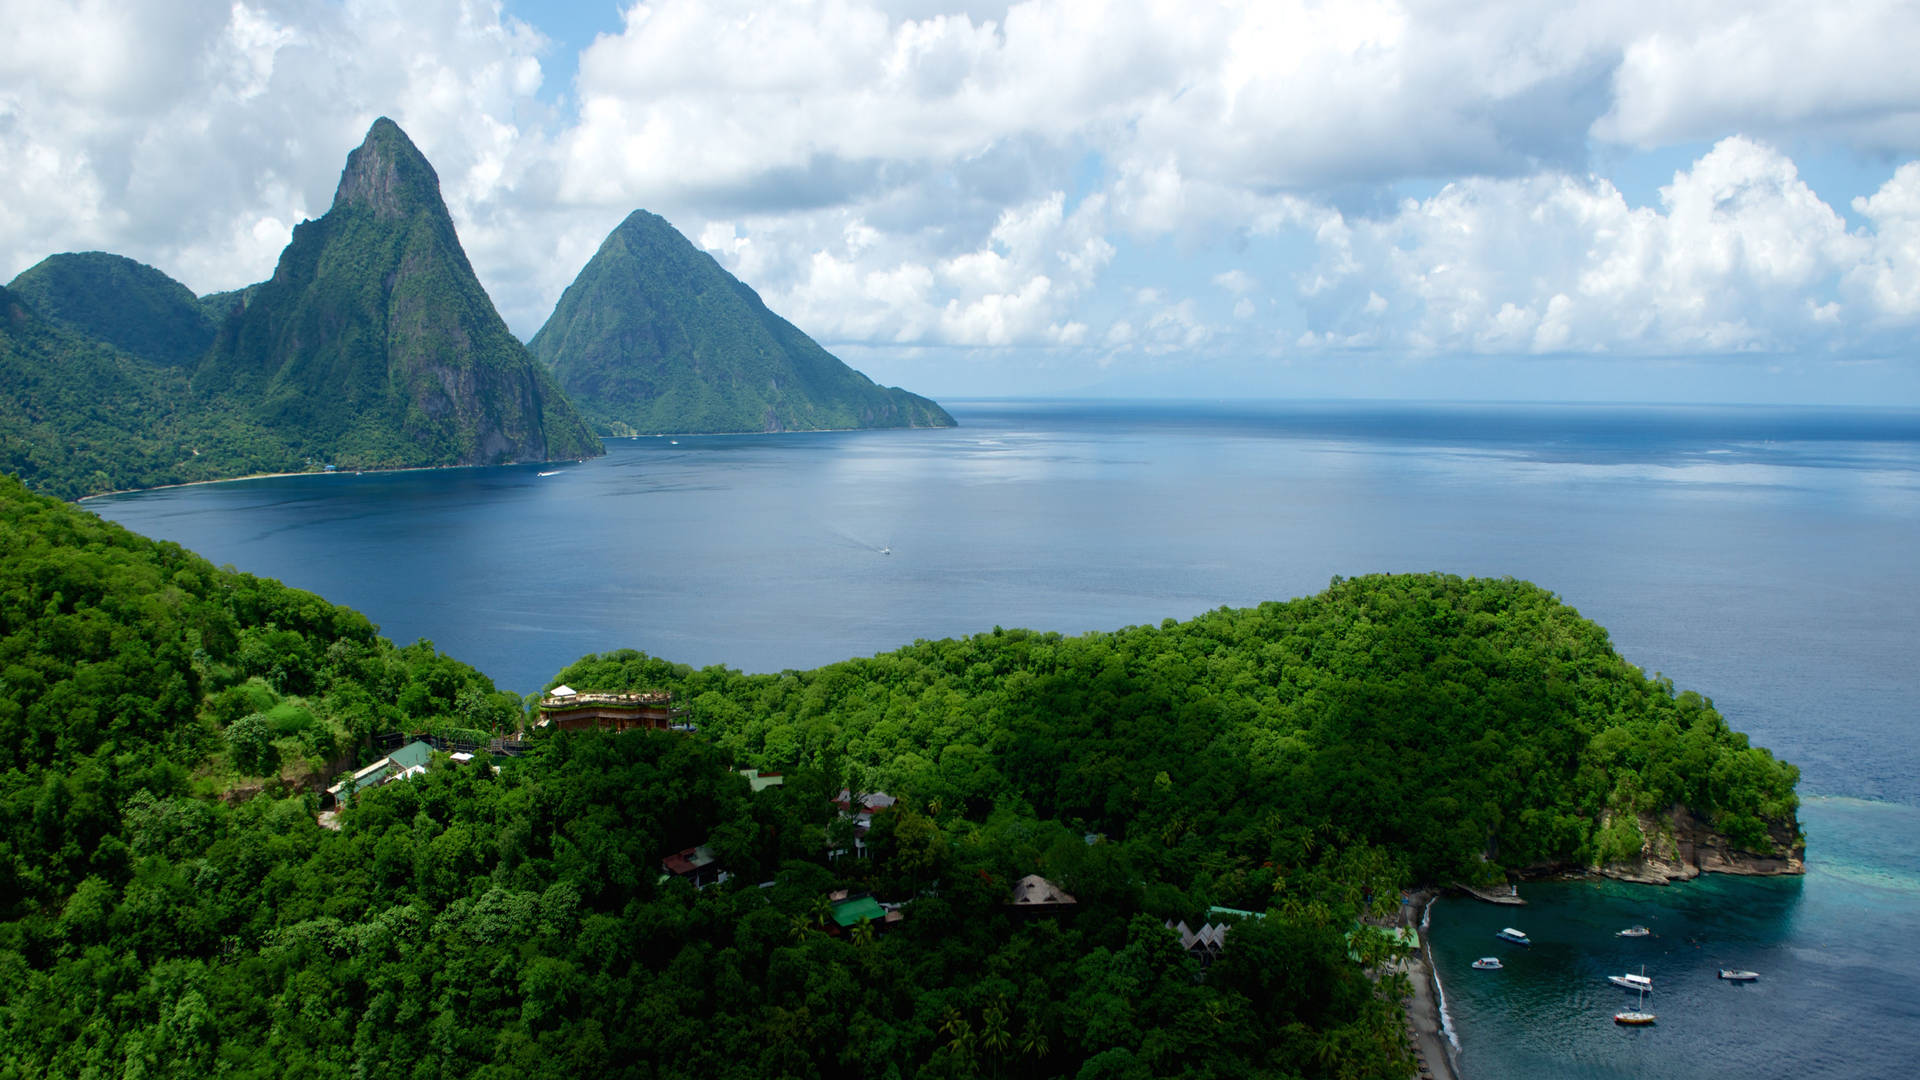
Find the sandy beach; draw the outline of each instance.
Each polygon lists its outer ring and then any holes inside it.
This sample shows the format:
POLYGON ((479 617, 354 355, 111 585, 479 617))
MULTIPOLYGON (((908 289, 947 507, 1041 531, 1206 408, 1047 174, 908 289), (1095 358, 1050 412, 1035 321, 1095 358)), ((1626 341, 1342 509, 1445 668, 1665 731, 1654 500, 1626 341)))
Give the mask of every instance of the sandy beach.
MULTIPOLYGON (((1414 993, 1407 1003, 1407 1029, 1419 1067, 1418 1076, 1447 1080, 1457 1080, 1452 1048, 1442 1028, 1439 1000, 1435 992, 1430 945, 1423 930, 1420 950, 1406 961, 1405 968, 1414 993)), ((1404 925, 1419 929, 1422 915, 1437 892, 1433 890, 1422 890, 1411 895, 1402 907, 1401 917, 1404 925)))
MULTIPOLYGON (((244 475, 158 485, 143 488, 121 489, 94 493, 71 500, 76 503, 111 496, 264 479, 311 476, 346 477, 374 474, 399 473, 493 467, 474 465, 446 465, 442 466, 407 466, 365 469, 337 469, 331 472, 320 469, 310 469, 297 471, 252 473, 244 475)), ((530 464, 554 464, 554 462, 510 462, 501 467, 530 464)), ((574 459, 563 459, 569 463, 574 459)))

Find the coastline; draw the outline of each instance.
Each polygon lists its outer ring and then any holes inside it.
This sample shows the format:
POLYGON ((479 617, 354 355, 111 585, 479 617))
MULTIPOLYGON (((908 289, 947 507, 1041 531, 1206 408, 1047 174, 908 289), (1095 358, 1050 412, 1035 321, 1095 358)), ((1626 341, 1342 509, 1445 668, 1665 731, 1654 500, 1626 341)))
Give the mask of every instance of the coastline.
POLYGON ((501 468, 528 465, 551 464, 558 462, 578 463, 577 459, 557 459, 553 461, 533 462, 511 462, 496 466, 491 465, 463 464, 432 466, 408 466, 350 470, 338 469, 332 472, 321 470, 309 470, 255 473, 246 475, 160 485, 142 488, 122 489, 94 493, 71 500, 76 505, 90 500, 112 496, 272 478, 361 476, 367 474, 385 474, 464 469, 501 468))
MULTIPOLYGON (((90 500, 120 495, 253 480, 313 476, 332 476, 400 473, 443 470, 492 468, 563 463, 580 463, 587 459, 553 459, 545 461, 517 461, 496 465, 467 464, 385 467, 352 470, 338 469, 331 473, 321 470, 308 470, 250 473, 244 475, 97 492, 69 500, 76 505, 90 500)), ((957 422, 953 425, 876 428, 864 427, 801 429, 773 432, 715 432, 645 433, 630 435, 595 435, 604 442, 615 439, 634 441, 652 438, 820 434, 868 431, 924 431, 951 430, 960 426, 957 422)))
POLYGON ((1444 1014, 1444 990, 1439 984, 1428 938, 1428 910, 1441 891, 1435 888, 1423 888, 1412 893, 1402 904, 1401 923, 1420 932, 1420 949, 1405 960, 1405 971, 1412 986, 1412 997, 1406 1000, 1407 1033, 1415 1058, 1418 1077, 1439 1080, 1459 1080, 1455 1049, 1444 1014))

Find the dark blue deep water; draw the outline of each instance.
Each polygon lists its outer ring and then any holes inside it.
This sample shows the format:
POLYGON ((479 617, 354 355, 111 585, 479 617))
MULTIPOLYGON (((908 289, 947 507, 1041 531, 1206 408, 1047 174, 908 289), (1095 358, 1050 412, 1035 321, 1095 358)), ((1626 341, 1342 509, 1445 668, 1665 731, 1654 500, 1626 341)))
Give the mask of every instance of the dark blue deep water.
POLYGON ((763 671, 805 667, 1003 624, 1078 633, 1319 591, 1333 574, 1430 570, 1533 579, 1608 628, 1623 656, 1712 698, 1731 723, 1802 768, 1810 873, 1798 880, 1714 879, 1671 888, 1537 884, 1519 912, 1450 900, 1435 905, 1432 937, 1468 1077, 1887 1077, 1912 1075, 1920 1053, 1920 411, 1614 406, 960 402, 958 430, 614 440, 606 457, 578 465, 256 480, 90 500, 88 507, 134 529, 366 611, 397 641, 424 637, 525 693, 583 653, 630 646, 675 660, 763 671), (1606 1020, 1626 997, 1600 976, 1644 963, 1656 979, 1655 1029, 1619 1030, 1606 1020), (1539 943, 1492 977, 1466 967, 1511 922, 1539 943), (1712 978, 1721 963, 1761 970, 1759 984, 1732 987, 1712 978), (1657 936, 1623 943, 1611 931, 1639 921, 1657 936))

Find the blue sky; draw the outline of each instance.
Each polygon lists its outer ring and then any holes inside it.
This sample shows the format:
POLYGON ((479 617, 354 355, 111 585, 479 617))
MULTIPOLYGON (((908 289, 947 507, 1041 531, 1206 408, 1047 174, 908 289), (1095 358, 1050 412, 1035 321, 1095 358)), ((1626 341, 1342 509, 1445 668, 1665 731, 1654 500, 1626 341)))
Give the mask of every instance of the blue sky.
POLYGON ((0 58, 0 267, 7 277, 58 250, 110 249, 152 263, 203 293, 266 278, 296 222, 325 212, 344 157, 377 115, 396 118, 434 162, 469 255, 512 330, 530 337, 607 232, 635 207, 660 212, 803 329, 876 379, 938 396, 1139 395, 1920 404, 1920 64, 1920 15, 1911 3, 1297 3, 941 3, 936 0, 690 0, 562 5, 455 0, 145 4, 0 0, 17 45, 0 58))

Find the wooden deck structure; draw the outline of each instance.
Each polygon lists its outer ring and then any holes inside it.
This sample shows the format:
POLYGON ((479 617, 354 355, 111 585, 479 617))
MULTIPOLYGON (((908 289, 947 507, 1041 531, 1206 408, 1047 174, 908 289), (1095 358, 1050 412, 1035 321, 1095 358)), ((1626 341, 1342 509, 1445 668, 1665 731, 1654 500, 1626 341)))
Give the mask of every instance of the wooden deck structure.
POLYGON ((687 711, 673 706, 671 691, 650 691, 634 693, 582 693, 560 685, 543 698, 539 706, 541 717, 537 727, 567 730, 601 730, 624 731, 636 729, 668 730, 674 727, 687 711))

